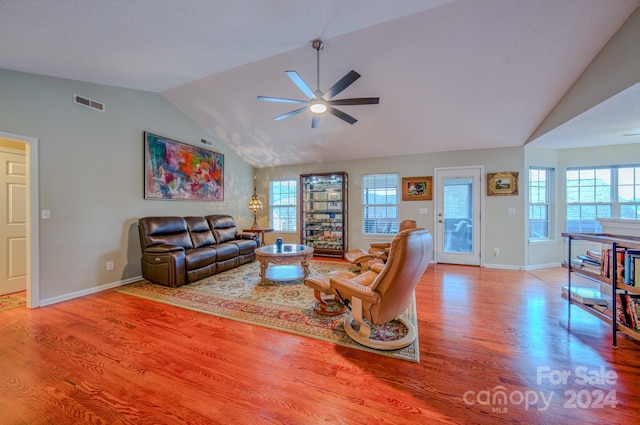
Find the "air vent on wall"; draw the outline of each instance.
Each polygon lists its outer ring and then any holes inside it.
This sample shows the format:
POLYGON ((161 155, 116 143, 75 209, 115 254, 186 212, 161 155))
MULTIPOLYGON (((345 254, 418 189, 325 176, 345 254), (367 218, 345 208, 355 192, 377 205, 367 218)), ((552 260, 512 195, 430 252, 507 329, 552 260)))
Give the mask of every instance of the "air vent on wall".
POLYGON ((105 105, 102 103, 85 97, 74 94, 74 103, 93 109, 99 111, 104 112, 105 110, 105 105))

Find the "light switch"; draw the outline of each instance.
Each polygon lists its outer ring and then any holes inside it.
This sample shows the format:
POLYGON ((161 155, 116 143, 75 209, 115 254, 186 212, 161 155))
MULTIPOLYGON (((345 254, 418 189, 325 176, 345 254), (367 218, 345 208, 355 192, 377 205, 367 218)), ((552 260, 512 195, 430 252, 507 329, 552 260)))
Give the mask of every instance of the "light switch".
POLYGON ((515 214, 515 208, 508 208, 508 214, 511 215, 515 214))
POLYGON ((50 210, 46 209, 42 209, 44 210, 41 210, 41 219, 45 220, 49 220, 51 217, 50 210))
POLYGON ((428 214, 428 208, 419 208, 419 214, 424 215, 428 214))

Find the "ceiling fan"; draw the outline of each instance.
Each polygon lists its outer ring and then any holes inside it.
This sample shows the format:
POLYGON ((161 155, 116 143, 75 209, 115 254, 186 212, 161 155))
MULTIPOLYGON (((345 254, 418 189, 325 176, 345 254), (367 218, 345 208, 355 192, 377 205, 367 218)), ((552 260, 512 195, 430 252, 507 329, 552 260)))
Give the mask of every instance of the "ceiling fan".
POLYGON ((314 92, 296 71, 284 71, 287 75, 298 88, 307 96, 308 100, 301 100, 275 97, 257 96, 258 100, 283 103, 305 104, 305 106, 284 114, 275 117, 274 120, 281 120, 298 114, 309 109, 313 114, 311 128, 315 128, 318 126, 321 114, 328 112, 350 124, 354 124, 358 120, 348 114, 333 107, 339 105, 354 105, 375 104, 379 103, 379 97, 357 98, 330 100, 335 96, 343 91, 359 78, 361 75, 353 70, 347 74, 337 82, 325 93, 320 90, 319 85, 320 62, 319 57, 320 50, 324 48, 324 43, 321 39, 312 40, 312 45, 317 53, 317 88, 314 92))

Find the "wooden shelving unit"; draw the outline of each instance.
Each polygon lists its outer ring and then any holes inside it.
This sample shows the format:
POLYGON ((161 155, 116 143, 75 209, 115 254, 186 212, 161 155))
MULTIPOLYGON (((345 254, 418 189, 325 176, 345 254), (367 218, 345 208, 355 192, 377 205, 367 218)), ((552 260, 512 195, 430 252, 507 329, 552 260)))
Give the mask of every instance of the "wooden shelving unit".
POLYGON ((618 321, 617 316, 617 306, 618 300, 616 295, 621 291, 635 295, 640 295, 640 287, 632 286, 617 281, 617 255, 618 249, 629 250, 640 250, 640 237, 636 237, 620 235, 580 233, 562 233, 562 236, 568 239, 568 247, 567 260, 563 265, 568 271, 568 288, 566 296, 562 296, 567 299, 570 305, 574 305, 611 325, 612 329, 612 345, 617 348, 617 332, 621 332, 636 341, 640 341, 640 332, 618 321), (610 248, 612 253, 611 268, 611 278, 586 270, 577 268, 572 266, 572 241, 584 241, 595 242, 610 248), (572 273, 597 282, 611 285, 612 318, 593 307, 572 299, 572 273))
POLYGON ((313 247, 315 256, 339 258, 343 258, 347 250, 347 203, 348 175, 344 172, 305 174, 300 176, 300 184, 302 197, 300 205, 301 228, 300 233, 301 244, 313 247))

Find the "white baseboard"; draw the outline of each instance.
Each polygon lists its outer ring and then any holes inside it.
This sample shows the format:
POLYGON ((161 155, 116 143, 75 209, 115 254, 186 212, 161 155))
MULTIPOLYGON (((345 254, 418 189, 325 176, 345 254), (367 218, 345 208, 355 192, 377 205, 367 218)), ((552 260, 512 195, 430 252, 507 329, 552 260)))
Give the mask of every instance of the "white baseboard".
POLYGON ((142 280, 142 276, 137 276, 131 278, 115 282, 113 282, 99 286, 59 296, 46 299, 40 300, 39 306, 42 307, 77 298, 111 289, 131 283, 137 281, 142 280))
POLYGON ((550 264, 530 265, 527 266, 523 269, 526 270, 534 270, 538 269, 551 268, 560 267, 561 265, 561 263, 548 263, 550 264))
POLYGON ((482 267, 494 269, 516 270, 522 270, 525 269, 521 266, 508 265, 496 264, 487 264, 485 263, 482 267))
POLYGON ((562 265, 559 263, 550 263, 548 264, 533 265, 523 266, 505 265, 497 264, 484 264, 483 267, 488 268, 496 269, 515 270, 526 270, 524 271, 532 270, 548 268, 559 267, 562 265))

